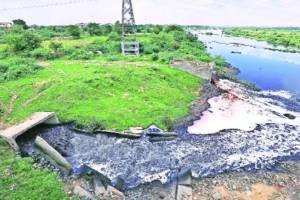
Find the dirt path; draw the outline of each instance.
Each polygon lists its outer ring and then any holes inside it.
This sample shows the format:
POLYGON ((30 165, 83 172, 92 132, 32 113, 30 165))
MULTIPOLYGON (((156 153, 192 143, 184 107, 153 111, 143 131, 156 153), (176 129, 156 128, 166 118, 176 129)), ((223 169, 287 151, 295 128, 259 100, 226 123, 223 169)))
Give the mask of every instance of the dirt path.
POLYGON ((171 64, 173 67, 178 68, 185 71, 190 73, 201 78, 203 78, 207 80, 211 80, 212 74, 215 64, 213 63, 203 63, 187 61, 172 61, 171 64))

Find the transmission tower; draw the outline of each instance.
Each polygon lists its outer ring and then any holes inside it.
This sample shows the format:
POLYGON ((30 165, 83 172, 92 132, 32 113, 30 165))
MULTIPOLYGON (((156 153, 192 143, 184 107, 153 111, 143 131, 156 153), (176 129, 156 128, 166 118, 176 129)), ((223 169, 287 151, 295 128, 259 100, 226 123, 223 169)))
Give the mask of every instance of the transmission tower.
POLYGON ((136 34, 137 30, 135 22, 134 14, 131 0, 123 0, 122 9, 122 43, 121 41, 122 51, 123 55, 139 55, 139 44, 137 40, 136 34))

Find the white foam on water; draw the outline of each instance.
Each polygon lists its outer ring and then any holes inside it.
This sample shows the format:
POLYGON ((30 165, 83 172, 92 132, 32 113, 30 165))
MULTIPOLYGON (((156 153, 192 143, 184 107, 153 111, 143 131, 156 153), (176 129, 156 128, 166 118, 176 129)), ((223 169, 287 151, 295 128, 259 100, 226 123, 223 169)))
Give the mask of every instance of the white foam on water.
POLYGON ((288 99, 292 98, 293 96, 290 92, 282 90, 278 91, 266 90, 264 91, 262 91, 258 92, 264 95, 270 95, 282 97, 288 99))
POLYGON ((289 93, 281 91, 277 92, 272 91, 254 92, 249 92, 239 84, 226 80, 221 80, 215 85, 226 92, 219 96, 209 99, 210 108, 204 112, 200 120, 195 121, 193 125, 188 128, 188 132, 191 134, 212 134, 227 129, 239 129, 245 131, 252 131, 259 124, 273 123, 278 124, 300 125, 300 113, 290 111, 281 106, 278 106, 279 102, 275 106, 275 100, 268 98, 259 97, 259 94, 270 95, 274 95, 286 98, 290 98, 291 97, 289 93), (289 119, 283 115, 288 113, 294 115, 297 119, 289 119))

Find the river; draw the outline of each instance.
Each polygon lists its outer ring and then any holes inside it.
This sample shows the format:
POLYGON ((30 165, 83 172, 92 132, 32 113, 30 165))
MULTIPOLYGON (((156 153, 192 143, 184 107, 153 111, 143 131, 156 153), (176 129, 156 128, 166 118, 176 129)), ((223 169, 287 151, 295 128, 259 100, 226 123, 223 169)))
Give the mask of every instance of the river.
MULTIPOLYGON (((65 125, 35 128, 18 141, 22 151, 32 156, 36 151, 34 144, 35 135, 39 135, 59 151, 72 164, 74 172, 80 172, 83 166, 87 166, 95 170, 108 178, 114 186, 122 184, 122 188, 132 188, 155 181, 166 183, 176 180, 179 171, 190 171, 193 177, 203 177, 231 171, 240 171, 271 170, 278 169, 278 164, 286 160, 300 160, 300 105, 283 92, 252 91, 240 84, 227 80, 219 80, 216 86, 226 92, 209 100, 210 107, 199 120, 189 127, 188 125, 177 131, 179 133, 177 138, 171 141, 152 142, 146 135, 136 140, 98 134, 83 134, 72 129, 72 125, 65 125)), ((221 55, 234 66, 239 68, 241 72, 238 77, 255 83, 258 87, 264 90, 284 90, 299 95, 300 55, 267 50, 268 44, 251 40, 216 35, 212 36, 204 35, 198 32, 199 39, 206 44, 210 53, 214 55, 221 55), (241 52, 241 54, 230 53, 233 51, 241 52), (240 43, 244 45, 231 44, 231 43, 240 43), (256 46, 250 47, 245 45, 256 46)))
POLYGON ((300 98, 300 53, 291 53, 271 50, 275 47, 265 42, 245 38, 228 36, 221 34, 221 31, 213 31, 207 30, 205 31, 196 31, 192 32, 197 35, 199 39, 207 46, 207 51, 214 56, 221 56, 229 63, 240 70, 238 78, 242 80, 246 80, 252 83, 256 84, 257 88, 264 90, 283 90, 291 92, 295 97, 300 98), (207 32, 214 32, 214 35, 208 35, 207 32))

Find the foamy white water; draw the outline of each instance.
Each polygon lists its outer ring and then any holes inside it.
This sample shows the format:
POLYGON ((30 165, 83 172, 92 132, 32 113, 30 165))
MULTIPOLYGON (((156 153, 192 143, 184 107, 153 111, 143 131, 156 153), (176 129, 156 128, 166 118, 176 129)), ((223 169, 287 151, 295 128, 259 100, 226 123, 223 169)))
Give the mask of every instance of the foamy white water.
POLYGON ((221 80, 216 84, 219 88, 227 92, 217 97, 212 98, 209 100, 210 108, 204 112, 200 120, 194 122, 194 124, 188 128, 188 132, 192 134, 213 134, 225 129, 239 129, 245 131, 249 131, 254 130, 257 125, 260 124, 272 123, 279 124, 300 125, 300 113, 290 111, 283 107, 279 103, 274 100, 269 98, 259 97, 259 94, 268 95, 275 95, 280 97, 289 98, 292 96, 286 92, 273 92, 269 91, 257 92, 250 92, 246 90, 239 84, 226 80, 221 80), (290 114, 296 117, 295 119, 290 119, 284 116, 284 114, 290 114))

